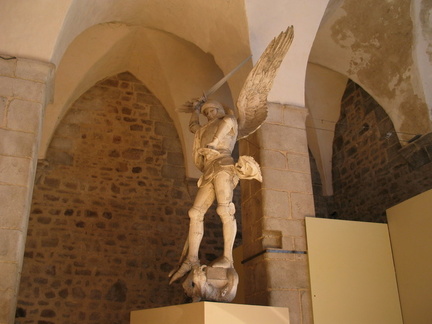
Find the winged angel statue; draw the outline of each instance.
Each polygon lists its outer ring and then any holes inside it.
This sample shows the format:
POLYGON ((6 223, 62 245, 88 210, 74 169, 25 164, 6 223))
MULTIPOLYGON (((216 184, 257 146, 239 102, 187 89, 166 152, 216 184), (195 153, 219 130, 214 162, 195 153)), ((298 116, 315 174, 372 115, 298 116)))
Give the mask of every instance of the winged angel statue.
MULTIPOLYGON (((271 88, 278 69, 293 40, 293 27, 291 26, 277 37, 273 39, 249 74, 237 101, 237 117, 231 110, 215 100, 208 99, 208 95, 215 91, 221 85, 220 81, 201 98, 188 101, 179 111, 183 112, 192 113, 189 125, 190 131, 195 134, 193 149, 193 161, 202 174, 198 182, 198 191, 193 205, 188 214, 190 219, 189 232, 178 267, 170 273, 170 284, 190 272, 191 273, 183 285, 187 294, 197 300, 231 301, 235 296, 237 284, 236 273, 234 269, 232 250, 237 228, 235 217, 235 207, 232 201, 234 189, 240 179, 251 179, 262 180, 259 166, 253 158, 248 156, 240 156, 236 164, 231 155, 236 141, 246 137, 257 130, 267 118, 267 96, 271 88), (205 266, 201 266, 198 257, 198 253, 204 231, 203 220, 206 212, 216 198, 217 204, 216 212, 222 220, 224 244, 223 255, 211 264, 211 268, 221 268, 227 271, 223 276, 228 279, 223 287, 212 287, 205 275, 210 269, 205 266), (200 125, 199 118, 201 112, 209 121, 204 125, 200 125), (195 292, 187 290, 198 290, 202 292, 195 292)), ((222 81, 226 82, 227 76, 222 81)))

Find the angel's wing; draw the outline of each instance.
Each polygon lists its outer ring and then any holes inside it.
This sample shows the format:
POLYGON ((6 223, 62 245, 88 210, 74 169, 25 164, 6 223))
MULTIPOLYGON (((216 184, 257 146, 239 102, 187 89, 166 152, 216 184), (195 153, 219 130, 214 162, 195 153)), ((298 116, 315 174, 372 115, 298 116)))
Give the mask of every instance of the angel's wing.
POLYGON ((241 91, 237 102, 239 129, 238 139, 246 137, 258 129, 266 119, 267 115, 267 96, 271 88, 278 69, 292 42, 294 34, 292 25, 277 37, 272 40, 249 74, 241 91))

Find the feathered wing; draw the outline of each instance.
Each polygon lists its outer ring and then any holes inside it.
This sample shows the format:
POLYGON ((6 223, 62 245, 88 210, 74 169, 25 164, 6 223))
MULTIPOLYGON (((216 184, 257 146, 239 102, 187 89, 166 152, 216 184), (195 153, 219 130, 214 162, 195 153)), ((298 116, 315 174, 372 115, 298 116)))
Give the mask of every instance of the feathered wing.
POLYGON ((293 26, 290 26, 277 37, 272 40, 249 74, 241 91, 237 102, 239 129, 238 139, 244 138, 257 130, 265 120, 267 116, 267 96, 272 87, 273 81, 276 75, 277 71, 291 44, 294 36, 293 26))

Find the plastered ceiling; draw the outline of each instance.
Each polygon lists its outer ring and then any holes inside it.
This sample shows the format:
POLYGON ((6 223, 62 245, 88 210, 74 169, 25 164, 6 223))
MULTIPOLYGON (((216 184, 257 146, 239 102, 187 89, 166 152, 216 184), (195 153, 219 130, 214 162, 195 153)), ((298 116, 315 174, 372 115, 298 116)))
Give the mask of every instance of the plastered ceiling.
POLYGON ((338 117, 340 97, 346 80, 350 78, 359 84, 383 106, 395 125, 398 137, 404 142, 416 134, 423 134, 430 131, 430 110, 432 95, 424 88, 432 84, 431 5, 429 0, 387 0, 383 1, 325 0, 298 3, 286 0, 274 0, 267 2, 260 0, 224 0, 212 1, 190 0, 67 0, 57 1, 37 0, 27 1, 3 0, 0 15, 0 27, 4 32, 0 34, 0 54, 27 58, 53 63, 57 66, 53 102, 47 107, 40 153, 42 159, 53 132, 72 102, 96 82, 119 72, 129 71, 141 80, 161 101, 174 121, 181 139, 190 177, 198 174, 188 161, 191 139, 186 127, 188 118, 174 110, 186 100, 198 96, 246 57, 253 53, 253 60, 243 67, 218 94, 219 99, 230 105, 234 102, 250 69, 270 39, 289 25, 294 25, 295 39, 286 59, 283 63, 269 100, 304 107, 310 109, 309 145, 318 163, 323 182, 328 182, 331 191, 331 156, 332 130, 338 117), (313 121, 328 120, 329 136, 321 137, 313 121), (333 91, 324 91, 325 86, 333 91))

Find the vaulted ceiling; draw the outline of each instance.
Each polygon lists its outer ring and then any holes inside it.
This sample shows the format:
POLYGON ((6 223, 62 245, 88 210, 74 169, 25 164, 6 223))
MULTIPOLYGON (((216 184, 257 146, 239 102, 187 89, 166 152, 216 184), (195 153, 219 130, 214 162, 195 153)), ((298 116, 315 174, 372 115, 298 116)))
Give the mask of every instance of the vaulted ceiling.
MULTIPOLYGON (((51 62, 57 66, 53 102, 47 107, 40 153, 40 157, 44 156, 53 132, 69 107, 80 95, 98 81, 120 72, 129 71, 142 81, 161 101, 176 125, 188 161, 191 138, 187 130, 188 116, 179 114, 175 109, 188 99, 198 96, 249 55, 253 53, 253 60, 243 67, 217 94, 218 99, 229 105, 233 105, 248 72, 268 42, 289 25, 294 25, 295 35, 294 42, 282 66, 269 100, 307 108, 311 111, 308 123, 309 144, 325 181, 331 182, 330 170, 332 131, 338 118, 340 99, 348 77, 358 83, 382 105, 392 120, 401 140, 406 140, 414 135, 429 132, 431 127, 430 111, 432 96, 424 87, 432 84, 431 5, 428 0, 388 0, 379 2, 372 0, 320 0, 313 3, 294 3, 284 0, 263 1, 259 0, 239 1, 235 0, 213 1, 187 0, 123 0, 74 0, 25 2, 6 0, 2 3, 0 27, 4 32, 0 34, 0 54, 51 62)), ((187 163, 189 176, 197 175, 191 163, 187 163)))

